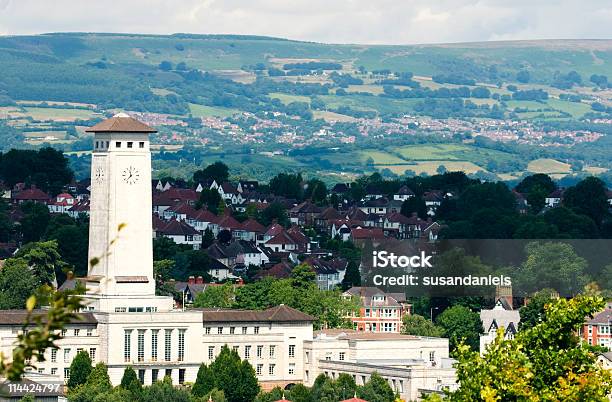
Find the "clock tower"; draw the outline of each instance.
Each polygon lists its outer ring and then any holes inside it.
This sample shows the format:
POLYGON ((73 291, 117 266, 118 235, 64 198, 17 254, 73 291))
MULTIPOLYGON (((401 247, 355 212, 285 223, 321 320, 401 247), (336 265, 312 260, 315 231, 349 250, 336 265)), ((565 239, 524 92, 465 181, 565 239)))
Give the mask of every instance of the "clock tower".
POLYGON ((95 310, 115 310, 125 308, 153 308, 156 312, 160 301, 164 305, 169 304, 155 297, 155 281, 153 275, 151 181, 151 160, 149 134, 157 131, 124 113, 120 113, 86 130, 94 135, 91 170, 89 248, 90 265, 86 281, 87 297, 95 310), (98 263, 92 264, 92 259, 98 263))

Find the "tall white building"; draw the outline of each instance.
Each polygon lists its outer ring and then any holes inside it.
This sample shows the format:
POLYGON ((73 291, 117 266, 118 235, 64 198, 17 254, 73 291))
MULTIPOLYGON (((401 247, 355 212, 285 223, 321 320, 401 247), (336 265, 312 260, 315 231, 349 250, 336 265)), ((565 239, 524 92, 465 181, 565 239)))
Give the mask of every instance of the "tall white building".
MULTIPOLYGON (((67 326, 57 348, 46 351, 46 362, 33 362, 38 373, 57 377, 65 382, 69 377, 69 366, 77 352, 85 350, 95 363, 103 362, 107 365, 112 384, 119 384, 125 368, 131 365, 144 385, 170 375, 175 384, 195 381, 201 362, 211 363, 225 344, 253 365, 263 389, 299 383, 312 385, 313 377, 330 364, 326 348, 338 349, 337 343, 313 342, 313 317, 283 305, 262 311, 204 309, 174 310, 172 297, 156 296, 153 272, 151 204, 151 159, 149 137, 155 130, 121 112, 88 130, 94 134, 94 148, 92 157, 89 259, 98 261, 90 267, 86 281, 85 310, 81 314, 81 320, 67 326)), ((0 311, 0 352, 9 357, 26 315, 24 310, 0 311)), ((380 347, 391 345, 399 350, 436 349, 436 359, 449 355, 446 341, 433 338, 398 338, 394 344, 380 338, 380 347)), ((369 352, 373 360, 379 352, 374 336, 369 342, 370 348, 354 360, 350 342, 342 341, 347 359, 353 361, 352 371, 369 352)), ((399 391, 400 383, 395 384, 390 377, 389 382, 399 391)), ((368 370, 376 370, 371 361, 368 370)), ((411 360, 412 370, 418 364, 411 360)), ((340 364, 338 370, 350 367, 340 364)))

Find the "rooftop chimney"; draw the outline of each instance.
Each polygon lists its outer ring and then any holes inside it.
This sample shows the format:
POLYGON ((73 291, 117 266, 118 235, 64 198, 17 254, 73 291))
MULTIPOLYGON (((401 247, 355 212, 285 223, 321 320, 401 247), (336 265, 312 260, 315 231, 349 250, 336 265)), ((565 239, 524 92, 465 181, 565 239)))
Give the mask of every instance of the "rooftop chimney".
POLYGON ((191 285, 195 284, 195 277, 193 276, 189 276, 188 279, 188 284, 191 285))
POLYGON ((202 284, 204 283, 203 278, 202 276, 197 276, 196 279, 195 283, 198 284, 202 284))

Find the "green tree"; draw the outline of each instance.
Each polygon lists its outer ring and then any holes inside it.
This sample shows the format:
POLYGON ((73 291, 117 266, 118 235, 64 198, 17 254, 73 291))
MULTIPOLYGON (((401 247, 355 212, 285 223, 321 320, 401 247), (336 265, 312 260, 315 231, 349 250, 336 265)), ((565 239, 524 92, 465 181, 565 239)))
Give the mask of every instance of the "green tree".
POLYGON ((357 386, 354 378, 350 375, 346 373, 340 373, 336 380, 336 387, 339 393, 339 399, 344 400, 349 399, 354 396, 357 390, 357 386))
POLYGON ((447 400, 454 401, 607 401, 612 389, 612 374, 596 363, 596 357, 590 350, 588 346, 582 343, 576 334, 579 328, 583 325, 585 317, 590 317, 605 306, 602 298, 594 297, 580 297, 570 300, 559 298, 546 307, 545 320, 530 328, 520 331, 512 340, 505 340, 501 332, 489 347, 486 354, 482 356, 465 345, 460 346, 456 355, 458 362, 456 368, 459 387, 456 391, 448 393, 447 400))
POLYGON ((62 259, 58 249, 58 245, 56 241, 51 241, 30 243, 21 248, 14 257, 23 259, 36 277, 41 285, 51 285, 55 283, 56 273, 62 272, 68 266, 62 259))
POLYGON ((371 402, 391 402, 395 400, 395 394, 385 379, 381 377, 378 373, 374 372, 358 393, 359 397, 371 402))
POLYGON ((205 249, 209 247, 209 246, 213 244, 215 239, 214 234, 210 228, 206 228, 203 233, 202 240, 201 249, 205 249))
POLYGON ((289 227, 289 221, 286 208, 280 203, 276 202, 272 202, 262 211, 261 218, 261 223, 266 226, 269 225, 275 221, 279 224, 285 227, 289 227))
POLYGON ((212 164, 201 170, 196 171, 193 175, 193 182, 205 184, 214 180, 219 185, 224 182, 228 180, 229 176, 229 167, 222 162, 217 161, 212 164))
POLYGON ((12 237, 14 227, 12 222, 9 216, 9 208, 7 202, 0 198, 0 242, 8 243, 12 237))
POLYGON ((163 401, 182 402, 191 402, 191 398, 189 393, 187 390, 173 386, 171 378, 167 376, 161 381, 158 381, 147 387, 143 388, 143 394, 142 398, 143 402, 159 402, 163 401))
POLYGON ((32 202, 25 202, 20 206, 23 216, 19 224, 19 230, 21 237, 23 243, 35 242, 40 240, 46 231, 50 220, 50 214, 46 205, 32 202))
POLYGON ((172 260, 158 260, 153 262, 153 272, 155 280, 155 287, 156 295, 161 296, 175 296, 176 291, 173 285, 169 283, 172 276, 172 272, 174 268, 175 262, 172 260))
POLYGON ((311 396, 311 392, 309 388, 300 383, 299 383, 292 387, 288 395, 287 394, 285 398, 293 402, 312 402, 311 396))
POLYGON ((425 203, 422 198, 414 196, 407 199, 403 202, 401 208, 400 213, 407 217, 411 217, 414 212, 422 219, 427 219, 427 208, 425 203))
POLYGON ((196 380, 192 388, 192 394, 197 397, 202 397, 210 394, 215 387, 215 380, 214 375, 206 364, 202 363, 199 368, 197 375, 196 380))
POLYGON ((361 286, 361 275, 359 269, 358 263, 352 260, 351 259, 348 263, 344 278, 341 284, 342 290, 347 290, 355 286, 361 286))
POLYGON ((432 322, 422 316, 415 314, 412 314, 403 316, 402 333, 405 334, 419 336, 439 337, 442 336, 443 332, 442 328, 438 327, 432 322))
POLYGON ((214 374, 215 382, 215 387, 223 391, 226 397, 229 402, 252 402, 259 392, 260 388, 254 370, 248 361, 245 360, 241 362, 240 358, 237 352, 229 349, 226 344, 222 348, 219 354, 216 358, 210 365, 210 371, 214 374))
POLYGON ((92 362, 90 358, 88 353, 84 351, 80 351, 74 358, 70 366, 70 377, 67 383, 68 388, 73 388, 81 384, 85 384, 92 370, 92 362))
POLYGON ((588 265, 585 259, 577 255, 573 248, 570 244, 548 242, 544 243, 532 242, 525 247, 527 257, 516 276, 516 281, 521 291, 531 293, 544 288, 553 288, 562 295, 572 296, 581 291, 590 280, 585 271, 588 265))
POLYGON ((340 393, 337 387, 335 382, 327 376, 323 375, 318 377, 319 381, 314 384, 311 392, 313 401, 328 402, 335 402, 340 400, 340 393))
POLYGON ((219 286, 207 286, 204 292, 198 294, 194 302, 194 307, 201 308, 228 308, 232 307, 234 298, 234 287, 232 283, 228 282, 219 286))
POLYGON ((533 174, 525 177, 516 187, 516 191, 525 194, 526 198, 534 213, 538 213, 545 205, 545 197, 556 189, 556 185, 548 175, 544 174, 533 174))
POLYGON ((222 201, 221 197, 219 193, 216 189, 208 189, 206 188, 201 191, 199 199, 196 204, 196 208, 200 209, 204 207, 208 210, 214 214, 219 213, 219 206, 222 201))
POLYGON ((324 182, 318 179, 312 179, 307 182, 307 187, 304 194, 304 198, 309 199, 314 203, 318 203, 319 204, 325 201, 327 197, 327 188, 324 182))
POLYGON ((468 308, 460 305, 455 305, 444 310, 436 319, 436 324, 442 328, 444 337, 448 337, 451 350, 455 350, 462 341, 474 350, 479 350, 479 335, 484 332, 482 327, 482 323, 478 313, 472 311, 468 308))
POLYGON ((109 393, 112 389, 112 385, 109 378, 107 368, 104 363, 98 363, 92 370, 88 377, 86 382, 71 389, 69 389, 68 398, 70 402, 91 402, 95 399, 97 395, 109 393))
POLYGON ((137 398, 141 396, 143 388, 141 383, 139 380, 135 371, 131 366, 127 366, 124 371, 121 381, 120 386, 126 390, 130 391, 133 397, 137 398))
POLYGON ((545 320, 545 307, 553 301, 553 295, 557 292, 552 289, 543 289, 543 290, 536 292, 529 300, 527 304, 519 309, 520 318, 519 329, 521 330, 525 330, 533 327, 545 320))
POLYGON ((301 200, 303 195, 302 178, 301 174, 280 173, 269 181, 269 185, 270 191, 275 195, 301 200))
POLYGON ((596 224, 600 225, 605 218, 609 216, 609 205, 607 199, 605 183, 600 179, 591 176, 581 181, 574 186, 567 189, 564 195, 563 204, 577 213, 589 216, 596 224))
POLYGON ((31 272, 25 260, 20 258, 10 258, 5 261, 4 265, 0 271, 0 309, 23 309, 29 297, 34 294, 39 284, 38 280, 31 272))

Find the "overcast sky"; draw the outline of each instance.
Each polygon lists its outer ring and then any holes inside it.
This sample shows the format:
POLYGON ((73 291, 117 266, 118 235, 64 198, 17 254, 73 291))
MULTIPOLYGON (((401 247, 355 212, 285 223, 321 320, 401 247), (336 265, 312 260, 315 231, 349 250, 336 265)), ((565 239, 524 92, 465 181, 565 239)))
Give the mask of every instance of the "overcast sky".
POLYGON ((335 43, 404 44, 529 39, 578 38, 612 38, 612 0, 311 0, 70 0, 0 0, 0 34, 25 34, 74 31, 104 32, 157 33, 165 34, 178 32, 201 33, 221 33, 265 35, 302 40, 335 43))

